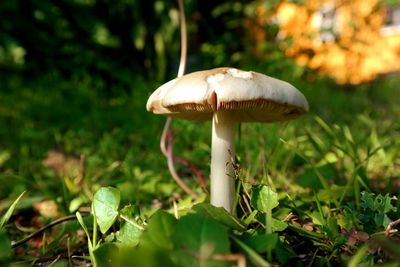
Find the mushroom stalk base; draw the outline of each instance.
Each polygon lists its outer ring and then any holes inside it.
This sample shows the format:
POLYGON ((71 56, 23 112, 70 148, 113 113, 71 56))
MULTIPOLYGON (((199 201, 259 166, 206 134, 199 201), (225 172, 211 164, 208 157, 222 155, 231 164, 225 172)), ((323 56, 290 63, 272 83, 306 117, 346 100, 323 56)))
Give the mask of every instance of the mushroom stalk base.
POLYGON ((227 113, 220 111, 214 113, 212 125, 211 164, 211 173, 210 177, 211 183, 210 189, 211 193, 211 204, 217 207, 224 207, 231 214, 235 190, 234 187, 234 171, 232 163, 235 156, 234 141, 236 126, 236 124, 227 113))

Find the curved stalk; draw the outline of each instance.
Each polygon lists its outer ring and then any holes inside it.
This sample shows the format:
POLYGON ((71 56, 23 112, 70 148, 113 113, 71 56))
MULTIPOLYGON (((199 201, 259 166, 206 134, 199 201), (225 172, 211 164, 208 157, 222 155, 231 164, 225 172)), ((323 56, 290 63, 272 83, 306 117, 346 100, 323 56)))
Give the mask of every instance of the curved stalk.
MULTIPOLYGON (((196 194, 186 186, 180 178, 176 171, 174 163, 174 159, 172 151, 172 144, 169 144, 169 147, 166 146, 167 138, 170 133, 171 135, 171 128, 172 118, 168 117, 166 121, 164 127, 160 143, 160 148, 163 154, 167 157, 168 167, 171 174, 174 179, 181 188, 187 193, 193 196, 193 197, 197 197, 197 194, 196 194)), ((183 76, 186 67, 187 49, 187 39, 186 20, 184 10, 183 0, 178 0, 179 12, 180 21, 181 43, 181 53, 179 67, 177 77, 183 76)))

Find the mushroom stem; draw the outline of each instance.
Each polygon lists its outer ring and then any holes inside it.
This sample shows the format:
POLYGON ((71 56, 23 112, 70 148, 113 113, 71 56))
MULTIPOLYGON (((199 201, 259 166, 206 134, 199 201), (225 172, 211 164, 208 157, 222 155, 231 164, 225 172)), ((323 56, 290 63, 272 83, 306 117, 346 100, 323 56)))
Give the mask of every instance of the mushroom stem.
POLYGON ((217 207, 224 207, 231 214, 234 195, 234 171, 232 163, 235 154, 234 141, 235 129, 236 123, 232 120, 227 112, 216 111, 213 116, 212 130, 211 159, 211 172, 210 176, 211 184, 210 188, 211 194, 211 204, 217 207))

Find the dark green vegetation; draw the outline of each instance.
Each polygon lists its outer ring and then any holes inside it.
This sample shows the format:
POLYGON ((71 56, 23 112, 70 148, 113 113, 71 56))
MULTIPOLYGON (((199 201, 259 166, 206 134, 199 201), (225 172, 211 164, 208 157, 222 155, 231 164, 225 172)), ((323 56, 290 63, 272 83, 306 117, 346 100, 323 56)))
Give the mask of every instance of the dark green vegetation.
MULTIPOLYGON (((299 120, 281 124, 244 124, 240 126, 237 148, 237 202, 235 218, 216 208, 209 206, 207 197, 191 170, 177 164, 178 171, 190 187, 200 195, 199 200, 190 198, 173 182, 159 148, 159 139, 165 118, 145 112, 147 96, 159 85, 173 76, 177 69, 179 41, 177 27, 170 24, 169 10, 174 7, 175 2, 157 2, 156 6, 147 7, 146 1, 120 2, 113 7, 115 14, 102 22, 118 41, 112 57, 107 59, 112 39, 103 44, 91 39, 85 41, 74 31, 83 27, 91 37, 94 25, 100 21, 89 1, 53 1, 31 1, 31 7, 22 5, 19 1, 2 1, 0 5, 0 12, 17 15, 18 19, 2 21, 0 64, 0 208, 2 216, 0 222, 0 266, 81 266, 96 261, 99 266, 189 266, 233 266, 245 256, 248 266, 284 265, 289 266, 359 266, 383 263, 395 267, 400 260, 398 225, 386 232, 389 223, 400 219, 400 124, 399 76, 388 76, 354 88, 340 87, 330 80, 296 65, 279 51, 275 44, 264 45, 264 56, 250 54, 251 47, 245 37, 233 44, 241 33, 240 18, 244 16, 244 5, 237 7, 223 4, 207 7, 188 2, 188 14, 200 12, 210 20, 190 21, 189 30, 198 40, 189 46, 189 70, 226 65, 232 65, 261 72, 291 82, 305 94, 310 104, 310 113, 299 120), (138 12, 132 23, 124 22, 133 27, 147 26, 146 48, 131 47, 133 55, 122 52, 123 37, 114 32, 111 21, 124 18, 119 12, 146 9, 157 13, 156 20, 148 22, 144 12, 138 12), (61 36, 46 37, 36 26, 74 25, 64 13, 68 10, 53 5, 67 4, 83 13, 71 13, 87 18, 66 32, 56 30, 61 36), (48 228, 33 238, 10 246, 11 242, 21 240, 56 219, 73 215, 67 221, 48 228), (51 19, 29 24, 35 18, 19 15, 18 8, 41 11, 51 19), (166 39, 168 29, 173 29, 162 53, 156 49, 157 31, 166 39), (11 55, 19 45, 26 49, 25 63, 17 63, 11 55), (42 37, 44 43, 26 43, 15 33, 35 31, 29 40, 42 37), (213 31, 195 27, 206 21, 217 28, 213 31), (59 47, 69 39, 74 48, 59 47), (24 192, 17 205, 11 205, 24 192), (94 206, 94 216, 87 212, 94 206), (123 63, 118 58, 130 59, 123 63), (60 60, 54 55, 63 54, 60 60), (207 8, 214 11, 208 15, 207 8)), ((174 153, 189 160, 203 173, 204 179, 208 182, 211 124, 180 121, 173 122, 174 153)), ((108 1, 94 1, 95 5, 106 5, 108 1)), ((43 17, 36 11, 37 20, 43 17)))

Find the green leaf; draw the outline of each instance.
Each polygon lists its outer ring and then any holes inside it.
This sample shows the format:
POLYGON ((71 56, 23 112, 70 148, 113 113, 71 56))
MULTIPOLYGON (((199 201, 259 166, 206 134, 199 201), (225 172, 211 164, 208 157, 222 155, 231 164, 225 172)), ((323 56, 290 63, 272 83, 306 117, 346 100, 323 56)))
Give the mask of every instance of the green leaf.
POLYGON ((212 255, 217 254, 225 254, 229 253, 230 249, 229 239, 226 227, 217 221, 211 219, 200 214, 190 214, 181 218, 177 224, 175 234, 173 238, 175 246, 177 250, 177 260, 180 266, 224 266, 222 261, 211 260, 212 255))
POLYGON ((378 226, 382 226, 384 224, 385 214, 381 213, 377 213, 379 214, 375 214, 374 219, 375 224, 378 226))
POLYGON ((141 236, 142 232, 141 230, 140 230, 135 226, 128 222, 124 222, 121 227, 117 235, 117 240, 123 244, 125 245, 134 247, 134 246, 138 245, 140 236, 141 236))
POLYGON ((104 235, 107 231, 114 223, 117 218, 118 214, 118 209, 120 201, 120 194, 119 190, 111 187, 103 187, 98 190, 95 194, 93 200, 93 209, 94 215, 100 228, 100 230, 104 235))
POLYGON ((147 226, 146 230, 142 234, 139 244, 139 246, 146 247, 155 247, 167 250, 172 250, 173 244, 171 240, 171 236, 172 236, 175 229, 175 225, 177 221, 172 215, 162 210, 158 210, 150 219, 147 226))
POLYGON ((361 266, 361 264, 368 251, 368 246, 366 245, 362 246, 361 246, 355 254, 348 263, 348 267, 354 267, 361 266))
POLYGON ((254 222, 253 221, 256 217, 258 213, 258 211, 257 210, 253 210, 247 218, 245 219, 244 223, 247 227, 250 223, 254 222))
POLYGON ((326 218, 326 222, 322 227, 322 228, 330 239, 334 239, 338 237, 340 235, 339 230, 339 226, 338 226, 336 218, 328 218, 327 220, 326 218))
POLYGON ((339 186, 334 184, 327 189, 320 189, 316 195, 320 202, 329 202, 334 201, 338 199, 344 194, 344 196, 348 196, 352 194, 352 192, 350 191, 346 191, 346 187, 344 186, 339 186))
POLYGON ((81 226, 83 229, 86 235, 88 240, 88 244, 89 250, 90 252, 93 248, 93 244, 92 244, 88 230, 82 216, 80 212, 79 211, 75 213, 78 221, 81 226))
POLYGON ((328 124, 319 117, 315 117, 316 122, 317 122, 326 133, 330 135, 332 139, 336 139, 336 134, 335 134, 330 126, 328 126, 328 124))
POLYGON ((120 266, 114 266, 117 267, 174 267, 174 266, 178 267, 172 260, 173 254, 169 251, 164 250, 157 247, 147 247, 139 246, 134 248, 130 247, 124 247, 119 247, 120 251, 120 266))
POLYGON ((277 193, 273 192, 271 188, 269 186, 263 185, 258 185, 253 187, 252 192, 251 201, 252 205, 256 210, 261 211, 267 213, 271 211, 271 210, 279 205, 277 193))
POLYGON ((311 212, 313 213, 308 214, 311 218, 313 223, 317 225, 324 225, 325 223, 325 221, 323 217, 320 212, 316 211, 311 212))
POLYGON ((397 208, 392 205, 391 202, 394 198, 389 196, 389 194, 384 195, 386 196, 378 195, 377 197, 377 201, 380 202, 381 209, 383 213, 387 213, 391 211, 397 211, 397 208))
POLYGON ((360 206, 364 209, 369 209, 373 211, 375 211, 377 208, 376 204, 370 193, 363 191, 361 194, 361 202, 360 206))
POLYGON ((6 213, 1 217, 0 222, 0 232, 4 227, 4 226, 8 221, 12 215, 12 212, 13 214, 15 208, 19 201, 21 199, 25 192, 22 192, 18 197, 12 204, 8 209, 6 213))
POLYGON ((220 222, 226 226, 232 229, 240 231, 244 231, 247 229, 246 228, 245 224, 238 219, 227 212, 224 208, 212 206, 211 204, 205 203, 201 203, 194 206, 193 206, 192 210, 199 214, 203 215, 207 217, 215 220, 220 222))
POLYGON ((136 220, 140 218, 140 210, 137 206, 133 205, 127 205, 120 210, 120 214, 125 216, 131 219, 136 220))
POLYGON ((272 231, 284 231, 288 226, 288 224, 280 220, 273 218, 272 219, 272 231))
POLYGON ((0 231, 0 264, 3 263, 3 264, 11 258, 9 257, 13 254, 12 253, 11 243, 7 235, 2 231, 0 231))
POLYGON ((276 248, 277 242, 278 244, 279 237, 276 233, 268 234, 262 233, 264 234, 259 234, 251 236, 243 241, 246 244, 259 253, 265 253, 271 251, 276 248))
POLYGON ((101 245, 96 249, 93 252, 96 262, 96 266, 99 267, 115 267, 120 266, 119 259, 119 250, 117 245, 113 243, 105 243, 101 245))

